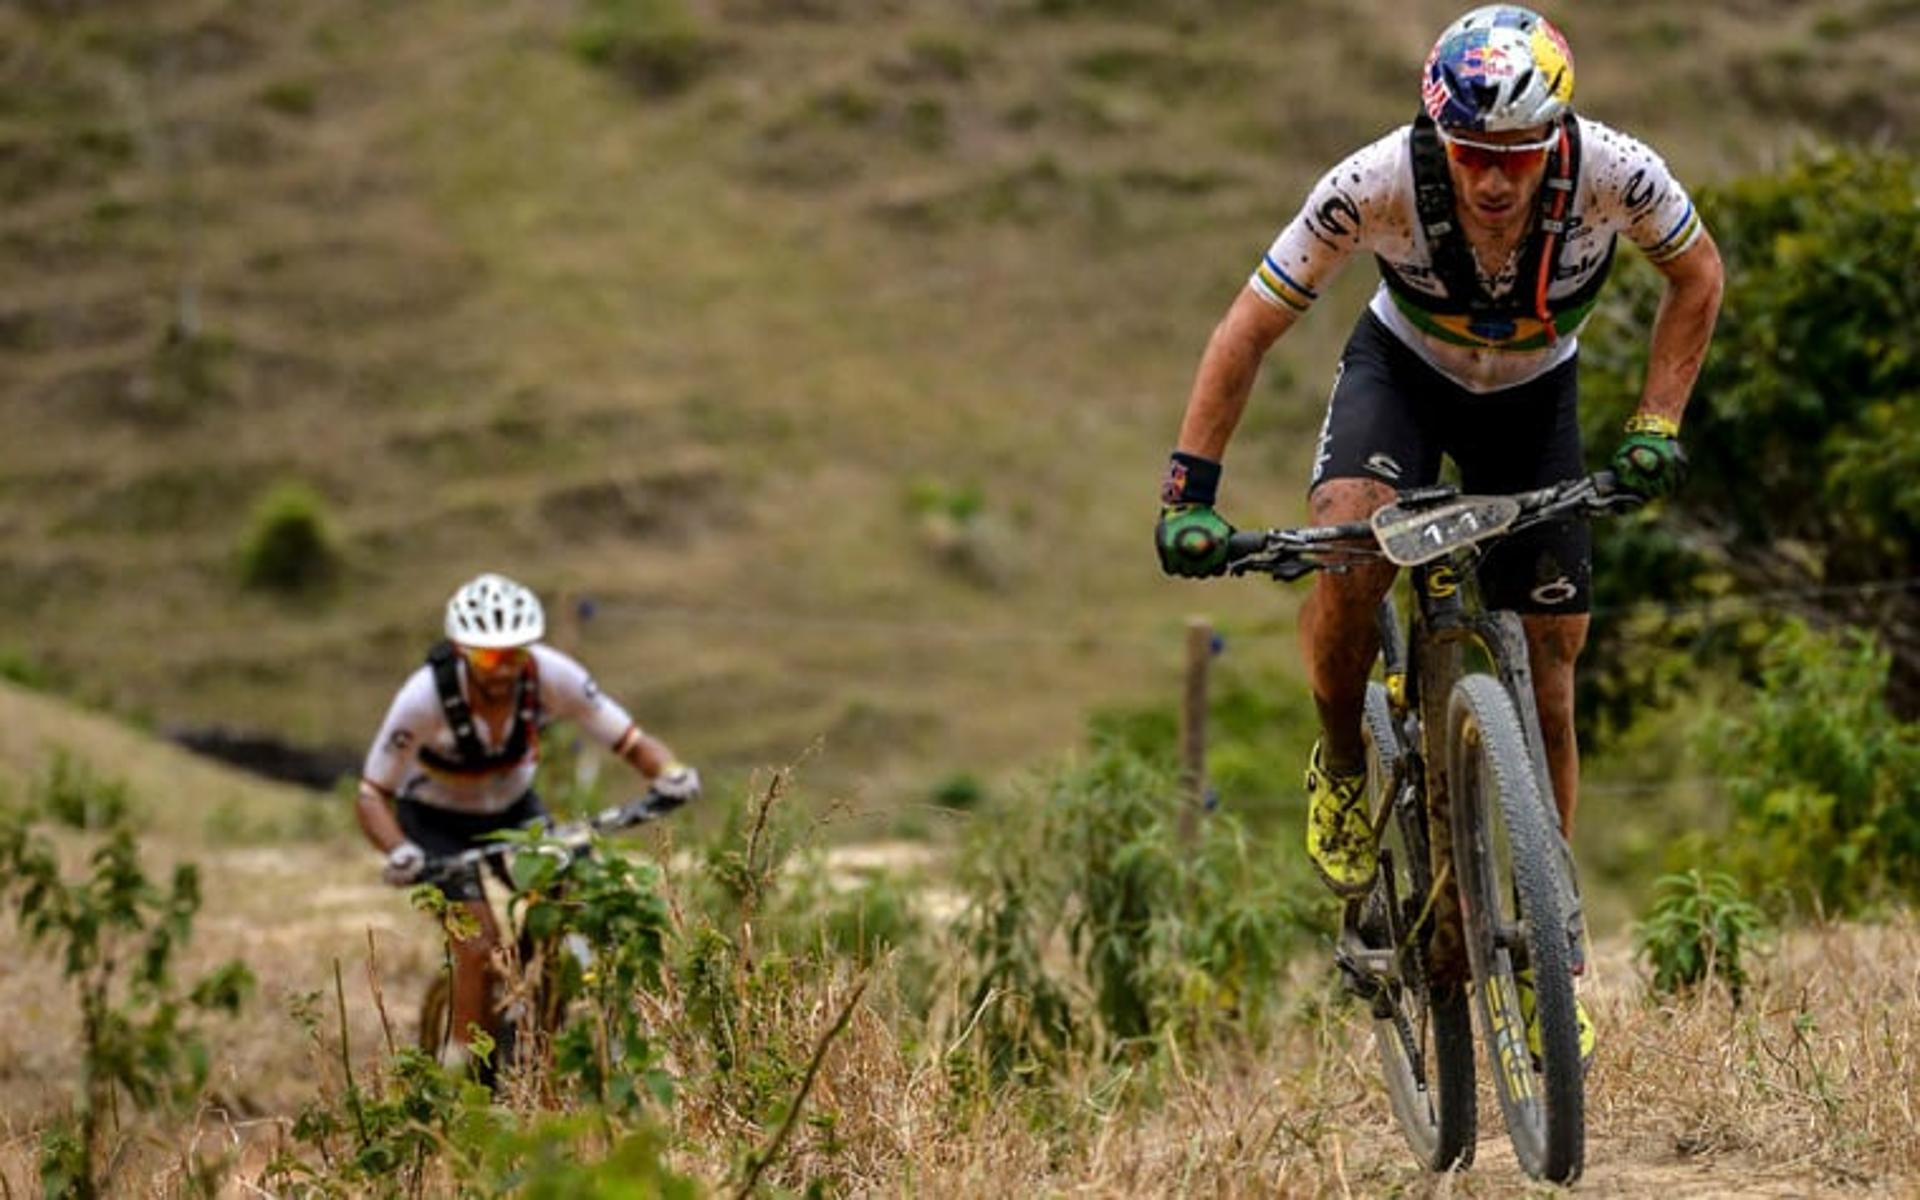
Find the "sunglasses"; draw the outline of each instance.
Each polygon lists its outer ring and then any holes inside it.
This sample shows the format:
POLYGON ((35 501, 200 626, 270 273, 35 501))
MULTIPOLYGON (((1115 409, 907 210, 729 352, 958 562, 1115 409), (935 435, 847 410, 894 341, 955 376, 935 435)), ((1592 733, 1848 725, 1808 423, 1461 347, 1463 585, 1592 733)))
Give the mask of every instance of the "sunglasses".
POLYGON ((1439 136, 1451 160, 1467 170, 1482 171, 1498 168, 1508 173, 1523 173, 1537 168, 1557 142, 1558 134, 1551 134, 1537 141, 1513 143, 1485 142, 1440 130, 1439 136))
POLYGON ((519 668, 526 662, 528 653, 524 647, 500 648, 466 647, 462 652, 471 668, 479 672, 489 674, 497 673, 507 668, 519 668))

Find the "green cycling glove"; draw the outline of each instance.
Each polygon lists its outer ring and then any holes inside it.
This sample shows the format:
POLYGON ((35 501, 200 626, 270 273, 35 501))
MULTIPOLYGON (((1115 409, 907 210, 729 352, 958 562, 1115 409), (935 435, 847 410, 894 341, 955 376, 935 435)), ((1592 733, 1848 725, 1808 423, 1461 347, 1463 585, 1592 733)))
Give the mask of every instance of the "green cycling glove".
POLYGON ((1219 575, 1225 570, 1228 554, 1228 540, 1235 530, 1213 507, 1222 468, 1217 462, 1180 451, 1173 452, 1161 491, 1162 506, 1155 532, 1155 543, 1163 571, 1170 575, 1195 578, 1219 575))
POLYGON ((1155 540, 1163 571, 1171 575, 1195 578, 1219 575, 1225 571, 1228 555, 1228 540, 1234 532, 1234 528, 1209 505, 1186 504, 1163 507, 1155 530, 1155 540))
POLYGON ((1649 499, 1667 496, 1678 490, 1686 480, 1688 461, 1677 436, 1679 426, 1669 419, 1649 414, 1633 417, 1626 425, 1627 435, 1609 462, 1622 488, 1649 499))

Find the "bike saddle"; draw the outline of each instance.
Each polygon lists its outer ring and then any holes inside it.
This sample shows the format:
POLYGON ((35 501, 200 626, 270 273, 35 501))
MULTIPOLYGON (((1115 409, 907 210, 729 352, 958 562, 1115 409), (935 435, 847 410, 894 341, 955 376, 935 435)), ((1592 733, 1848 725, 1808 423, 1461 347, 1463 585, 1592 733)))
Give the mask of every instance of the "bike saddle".
POLYGON ((1459 490, 1455 485, 1448 483, 1438 483, 1427 486, 1403 490, 1397 493, 1395 505, 1403 511, 1415 511, 1436 506, 1452 499, 1459 494, 1459 490))

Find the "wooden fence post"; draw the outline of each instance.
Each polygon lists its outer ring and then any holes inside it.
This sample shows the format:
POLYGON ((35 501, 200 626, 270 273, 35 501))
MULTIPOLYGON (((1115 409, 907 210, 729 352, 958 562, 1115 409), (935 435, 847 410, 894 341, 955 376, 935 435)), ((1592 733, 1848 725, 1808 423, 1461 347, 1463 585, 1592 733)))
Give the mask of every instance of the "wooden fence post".
POLYGON ((1206 802, 1206 734, 1208 703, 1208 673, 1213 652, 1214 632, 1206 617, 1189 617, 1187 628, 1185 685, 1181 720, 1182 803, 1179 816, 1178 833, 1182 846, 1191 846, 1197 839, 1198 821, 1206 802))

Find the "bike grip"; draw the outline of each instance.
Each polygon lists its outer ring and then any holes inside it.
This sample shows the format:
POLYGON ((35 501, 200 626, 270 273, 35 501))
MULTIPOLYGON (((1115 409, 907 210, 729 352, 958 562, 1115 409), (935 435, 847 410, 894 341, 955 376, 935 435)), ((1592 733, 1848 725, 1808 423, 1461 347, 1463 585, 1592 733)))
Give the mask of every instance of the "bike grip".
POLYGON ((1617 474, 1610 469, 1603 469, 1594 473, 1591 478, 1596 494, 1603 498, 1611 496, 1620 490, 1617 474))
POLYGON ((1237 531, 1230 536, 1227 543, 1228 556, 1230 560, 1241 558, 1260 552, 1266 548, 1267 534, 1259 531, 1237 531))

